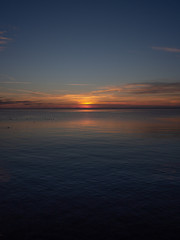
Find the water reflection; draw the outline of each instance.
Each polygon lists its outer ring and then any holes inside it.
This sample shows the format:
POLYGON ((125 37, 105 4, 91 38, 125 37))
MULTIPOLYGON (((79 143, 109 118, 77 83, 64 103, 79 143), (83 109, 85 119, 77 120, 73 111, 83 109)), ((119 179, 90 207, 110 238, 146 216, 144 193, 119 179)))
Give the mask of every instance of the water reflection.
POLYGON ((0 167, 0 182, 9 182, 10 180, 10 175, 4 168, 0 167))
POLYGON ((164 239, 167 234, 163 231, 173 224, 174 228, 169 229, 169 239, 174 239, 171 234, 179 228, 179 218, 177 214, 179 207, 179 161, 180 113, 175 110, 159 111, 143 110, 104 111, 80 110, 76 111, 42 110, 10 110, 1 112, 0 117, 0 180, 0 207, 1 216, 0 221, 0 231, 9 239, 22 232, 20 239, 47 239, 46 235, 52 240, 52 233, 57 236, 62 236, 62 228, 68 233, 78 232, 78 236, 85 236, 82 232, 90 234, 94 231, 92 239, 96 238, 96 227, 98 227, 99 236, 106 237, 106 228, 110 236, 115 232, 120 235, 115 239, 125 239, 121 236, 120 225, 123 233, 128 233, 134 231, 129 239, 133 239, 134 233, 139 233, 148 226, 144 236, 155 230, 160 231, 164 239), (29 225, 34 235, 28 237, 29 225))
POLYGON ((86 110, 59 111, 54 110, 48 111, 45 110, 40 112, 36 111, 32 111, 25 114, 19 113, 18 111, 13 113, 5 119, 1 119, 0 123, 0 127, 2 134, 9 134, 19 132, 23 132, 44 131, 51 130, 59 132, 67 130, 70 131, 79 131, 81 132, 86 131, 98 133, 123 133, 131 134, 135 133, 146 134, 169 134, 172 136, 180 136, 180 118, 179 114, 176 110, 169 112, 161 112, 161 110, 154 112, 142 110, 137 110, 127 111, 123 110, 117 111, 109 110, 111 111, 100 110, 102 111, 86 110))

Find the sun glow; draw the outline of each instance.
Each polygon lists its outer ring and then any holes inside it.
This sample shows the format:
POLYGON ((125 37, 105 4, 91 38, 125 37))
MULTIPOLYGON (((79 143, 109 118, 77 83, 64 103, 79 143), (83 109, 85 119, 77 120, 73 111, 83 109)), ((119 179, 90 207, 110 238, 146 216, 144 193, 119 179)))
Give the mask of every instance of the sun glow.
POLYGON ((83 102, 82 104, 81 102, 81 107, 84 108, 91 108, 92 107, 91 103, 92 104, 91 102, 83 102))
POLYGON ((89 105, 93 103, 91 102, 84 102, 80 104, 86 105, 89 105))
POLYGON ((86 96, 88 97, 85 96, 79 100, 79 103, 82 107, 86 108, 90 108, 92 105, 93 104, 95 103, 92 98, 93 97, 86 96))

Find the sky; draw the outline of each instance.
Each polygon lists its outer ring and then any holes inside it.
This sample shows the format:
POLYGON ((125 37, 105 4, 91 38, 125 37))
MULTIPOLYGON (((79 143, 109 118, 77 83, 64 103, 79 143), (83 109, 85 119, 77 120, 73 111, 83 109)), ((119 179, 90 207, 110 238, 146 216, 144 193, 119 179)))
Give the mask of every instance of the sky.
POLYGON ((6 1, 1 2, 0 19, 0 108, 109 108, 164 107, 180 107, 180 16, 179 11, 180 5, 179 1, 148 1, 92 0, 26 1, 6 1))

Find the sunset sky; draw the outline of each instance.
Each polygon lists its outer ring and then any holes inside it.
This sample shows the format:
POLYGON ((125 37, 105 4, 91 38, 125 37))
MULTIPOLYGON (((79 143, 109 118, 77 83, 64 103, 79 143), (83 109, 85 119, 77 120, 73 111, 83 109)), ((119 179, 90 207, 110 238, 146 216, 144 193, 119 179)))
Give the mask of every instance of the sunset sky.
POLYGON ((1 2, 0 25, 0 108, 92 108, 151 107, 180 107, 180 16, 179 12, 180 6, 179 1, 153 1, 87 0, 31 1, 7 1, 1 2))

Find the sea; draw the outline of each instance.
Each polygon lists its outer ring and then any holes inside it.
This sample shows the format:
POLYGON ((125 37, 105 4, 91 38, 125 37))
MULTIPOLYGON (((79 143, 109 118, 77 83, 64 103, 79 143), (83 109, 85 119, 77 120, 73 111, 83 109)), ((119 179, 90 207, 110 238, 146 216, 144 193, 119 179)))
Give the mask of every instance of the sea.
POLYGON ((13 239, 26 240, 90 240, 111 240, 136 239, 169 240, 180 239, 180 109, 67 109, 62 110, 56 109, 0 109, 0 239, 5 240, 13 239))

